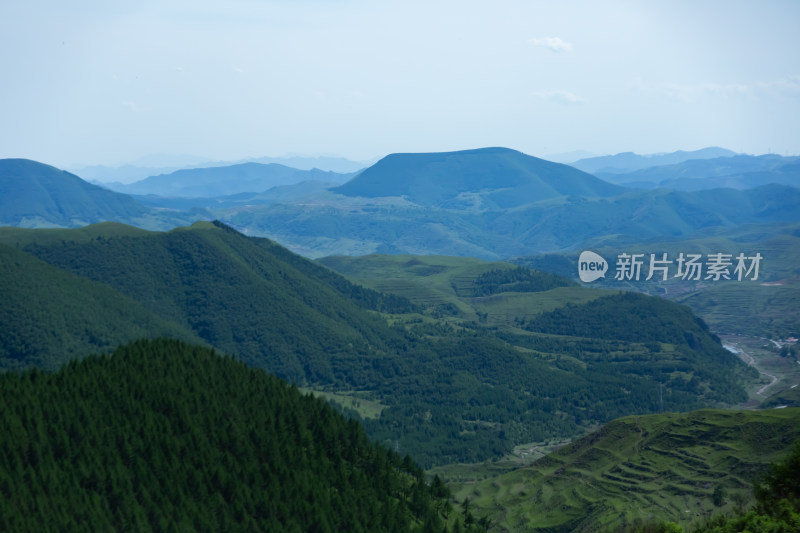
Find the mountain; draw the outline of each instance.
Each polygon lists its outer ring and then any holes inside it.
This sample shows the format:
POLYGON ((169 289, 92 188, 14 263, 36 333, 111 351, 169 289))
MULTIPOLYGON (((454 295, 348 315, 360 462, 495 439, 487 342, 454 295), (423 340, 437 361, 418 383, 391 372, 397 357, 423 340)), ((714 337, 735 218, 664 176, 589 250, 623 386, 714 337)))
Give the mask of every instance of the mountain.
POLYGON ((677 190, 690 191, 719 188, 747 189, 770 184, 779 184, 800 187, 800 157, 783 157, 775 155, 750 156, 745 154, 728 157, 690 160, 672 165, 657 166, 626 173, 617 174, 595 173, 599 177, 622 185, 646 188, 664 187, 677 190))
POLYGON ((51 370, 58 368, 64 361, 94 352, 114 350, 119 344, 153 336, 168 336, 202 343, 192 331, 169 321, 148 310, 139 302, 106 285, 95 283, 85 278, 53 266, 14 247, 0 244, 0 278, 7 281, 0 284, 0 320, 3 340, 0 344, 0 369, 18 369, 34 366, 51 370))
MULTIPOLYGON (((76 199, 62 210, 86 209, 86 218, 65 220, 61 208, 46 210, 52 193, 40 188, 27 194, 30 216, 2 222, 11 225, 80 225, 92 221, 113 220, 149 229, 167 229, 199 220, 218 219, 248 234, 268 237, 303 255, 316 258, 330 255, 397 254, 431 254, 475 257, 492 260, 574 249, 588 242, 599 243, 624 237, 630 242, 669 238, 689 238, 712 228, 731 228, 744 224, 779 224, 797 221, 798 188, 772 184, 746 190, 720 189, 690 192, 665 190, 631 190, 608 184, 580 171, 500 147, 458 152, 426 154, 393 154, 368 168, 342 186, 329 189, 329 182, 309 181, 213 198, 167 198, 159 196, 138 196, 139 204, 126 197, 114 196, 135 207, 140 216, 126 216, 124 209, 97 212, 94 196, 76 199)), ((268 165, 249 164, 235 167, 184 171, 163 177, 181 194, 210 193, 203 179, 217 192, 229 187, 258 188, 258 176, 275 171, 298 180, 320 173, 329 179, 331 173, 316 171, 305 172, 268 165), (231 169, 245 177, 230 184, 231 169)), ((25 189, 16 186, 12 195, 0 198, 3 209, 13 210, 27 202, 4 201, 25 189)), ((70 175, 45 166, 37 165, 63 178, 70 175)), ((793 167, 784 164, 787 177, 793 167)))
POLYGON ((2 159, 0 163, 0 225, 35 228, 40 227, 76 227, 108 221, 117 221, 148 229, 167 229, 209 216, 206 211, 198 210, 182 213, 173 210, 155 209, 142 205, 130 196, 93 185, 72 174, 39 162, 22 159, 2 159))
POLYGON ((734 156, 736 153, 726 149, 717 147, 711 147, 693 151, 680 151, 664 154, 641 155, 630 152, 625 152, 614 155, 593 157, 579 160, 571 163, 571 166, 592 174, 621 174, 656 166, 677 164, 688 160, 701 159, 709 159, 734 156))
POLYGON ((0 374, 0 450, 0 491, 0 530, 17 532, 62 531, 402 531, 443 530, 446 519, 440 512, 448 501, 448 490, 437 480, 428 486, 420 469, 409 460, 372 443, 358 423, 346 419, 326 404, 271 376, 206 349, 166 340, 131 343, 108 356, 92 356, 49 375, 40 371, 0 374))
POLYGON ((371 438, 408 454, 425 467, 450 462, 482 461, 508 453, 517 444, 576 435, 618 416, 659 410, 652 391, 664 386, 664 406, 675 411, 740 403, 748 398, 742 385, 752 372, 732 354, 685 307, 647 296, 631 296, 633 304, 616 294, 578 287, 566 280, 509 265, 476 262, 458 267, 459 258, 410 258, 389 268, 408 272, 395 277, 416 277, 414 302, 400 294, 379 293, 351 282, 328 268, 296 255, 268 239, 247 237, 220 223, 201 222, 167 232, 148 232, 113 223, 70 230, 3 228, 0 238, 10 253, 0 285, 9 298, 0 298, 0 315, 22 318, 0 322, 0 345, 9 354, 7 368, 17 369, 44 361, 53 367, 72 358, 66 347, 88 346, 88 352, 106 352, 133 333, 146 337, 165 335, 204 343, 329 397, 362 421, 371 438), (576 316, 609 315, 609 320, 586 337, 584 331, 558 332, 565 311, 576 316), (448 274, 436 280, 439 287, 451 286, 453 292, 424 293, 426 275, 432 281, 437 273, 448 274), (37 285, 36 298, 26 299, 23 292, 37 285), (75 314, 75 306, 89 308, 75 314))
POLYGON ((403 197, 416 204, 424 206, 455 207, 472 205, 479 209, 496 208, 511 208, 527 203, 563 196, 606 197, 621 193, 622 189, 565 165, 542 160, 508 148, 484 148, 456 152, 412 154, 391 154, 361 172, 349 182, 332 190, 342 195, 371 198, 382 197, 403 197))
MULTIPOLYGON (((670 531, 645 528, 647 524, 671 521, 691 531, 717 512, 741 510, 751 498, 752 483, 768 470, 769 464, 783 458, 800 438, 800 408, 760 411, 732 411, 704 410, 683 414, 669 413, 619 419, 527 466, 462 487, 455 493, 461 497, 470 496, 473 510, 484 511, 504 531, 670 531)), ((796 471, 789 476, 797 480, 796 471)))
POLYGON ((0 224, 31 227, 44 226, 59 227, 71 227, 109 220, 130 220, 145 217, 150 211, 126 195, 113 192, 88 183, 77 176, 48 165, 25 159, 2 159, 0 165, 0 224))
POLYGON ((314 169, 304 171, 278 164, 243 163, 237 165, 188 169, 181 169, 166 175, 153 176, 129 185, 116 185, 117 189, 129 194, 166 196, 171 197, 206 198, 231 195, 245 192, 258 193, 280 185, 289 185, 304 181, 322 181, 334 183, 343 183, 352 175, 314 169))
MULTIPOLYGON (((228 353, 234 353, 251 364, 268 368, 288 379, 334 382, 347 380, 345 375, 337 375, 335 362, 339 358, 348 359, 373 353, 368 343, 380 344, 379 335, 387 328, 361 306, 357 298, 366 293, 323 268, 296 257, 270 241, 249 239, 224 226, 201 222, 161 234, 132 229, 123 232, 118 225, 103 225, 77 230, 7 230, 1 234, 5 241, 68 273, 93 281, 106 290, 111 289, 137 302, 150 313, 228 353), (236 321, 219 320, 220 315, 236 321)), ((17 352, 19 360, 39 354, 31 344, 27 352, 17 352)), ((381 298, 370 294, 370 308, 381 305, 381 298)), ((56 352, 44 355, 66 359, 68 354, 56 352)), ((105 327, 102 314, 93 325, 105 327)), ((38 326, 47 332, 47 323, 38 326)), ((61 293, 54 291, 53 300, 61 293)))

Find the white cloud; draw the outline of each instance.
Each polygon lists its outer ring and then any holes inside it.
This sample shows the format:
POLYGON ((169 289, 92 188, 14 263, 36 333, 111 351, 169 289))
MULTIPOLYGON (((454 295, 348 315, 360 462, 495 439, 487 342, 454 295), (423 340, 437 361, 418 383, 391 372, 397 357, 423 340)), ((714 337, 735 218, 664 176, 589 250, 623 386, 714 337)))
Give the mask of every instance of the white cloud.
MULTIPOLYGON (((746 97, 750 98, 765 97, 781 97, 795 98, 800 97, 800 76, 792 76, 787 78, 768 81, 758 81, 747 83, 731 83, 723 84, 710 82, 693 84, 686 84, 668 83, 658 86, 659 90, 668 96, 686 102, 693 102, 700 98, 709 96, 714 97, 746 97)), ((646 84, 641 87, 646 89, 646 84)))
POLYGON ((558 37, 543 37, 539 38, 533 38, 528 41, 533 45, 546 48, 551 51, 558 53, 571 51, 573 47, 571 43, 566 42, 558 37))
POLYGON ((563 104, 576 104, 585 102, 585 100, 571 92, 560 90, 549 90, 547 91, 538 91, 532 94, 536 97, 544 99, 563 104))

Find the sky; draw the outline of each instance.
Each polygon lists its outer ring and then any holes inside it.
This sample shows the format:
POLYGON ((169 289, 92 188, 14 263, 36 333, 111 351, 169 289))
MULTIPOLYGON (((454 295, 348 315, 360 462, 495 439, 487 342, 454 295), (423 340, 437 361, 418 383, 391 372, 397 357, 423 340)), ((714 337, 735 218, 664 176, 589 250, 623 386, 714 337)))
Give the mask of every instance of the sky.
POLYGON ((800 1, 541 1, 335 0, 116 1, 10 0, 0 3, 0 158, 23 157, 66 168, 82 165, 123 165, 158 153, 230 161, 262 156, 335 155, 358 161, 374 160, 392 152, 433 152, 503 145, 539 157, 581 150, 599 155, 631 151, 644 154, 718 146, 745 153, 800 155, 800 1))

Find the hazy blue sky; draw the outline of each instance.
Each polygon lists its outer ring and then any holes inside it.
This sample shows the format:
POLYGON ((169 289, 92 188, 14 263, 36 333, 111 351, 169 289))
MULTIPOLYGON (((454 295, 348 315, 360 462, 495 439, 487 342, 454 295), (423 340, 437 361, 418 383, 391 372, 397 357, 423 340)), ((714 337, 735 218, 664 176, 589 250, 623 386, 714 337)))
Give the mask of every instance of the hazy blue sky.
POLYGON ((335 154, 362 161, 394 152, 437 151, 504 145, 537 156, 584 149, 599 154, 627 151, 653 153, 715 145, 749 153, 800 154, 800 1, 628 1, 622 2, 282 0, 223 1, 7 0, 0 3, 0 157, 27 157, 59 166, 124 163, 153 153, 190 154, 224 160, 290 154, 335 154))

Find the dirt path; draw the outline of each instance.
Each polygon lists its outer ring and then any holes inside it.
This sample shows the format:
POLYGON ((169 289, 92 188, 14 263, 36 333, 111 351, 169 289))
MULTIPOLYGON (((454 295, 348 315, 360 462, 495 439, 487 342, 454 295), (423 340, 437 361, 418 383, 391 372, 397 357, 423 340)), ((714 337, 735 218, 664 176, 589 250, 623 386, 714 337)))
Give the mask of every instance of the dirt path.
MULTIPOLYGON (((757 392, 758 395, 763 396, 766 389, 778 382, 778 377, 774 375, 764 371, 757 365, 754 357, 740 348, 729 344, 729 349, 732 348, 734 352, 749 365, 754 367, 759 373, 770 378, 771 382, 761 387, 757 392)), ((779 346, 781 346, 774 341, 770 341, 779 346)))

